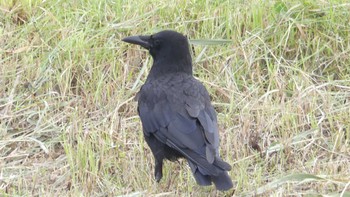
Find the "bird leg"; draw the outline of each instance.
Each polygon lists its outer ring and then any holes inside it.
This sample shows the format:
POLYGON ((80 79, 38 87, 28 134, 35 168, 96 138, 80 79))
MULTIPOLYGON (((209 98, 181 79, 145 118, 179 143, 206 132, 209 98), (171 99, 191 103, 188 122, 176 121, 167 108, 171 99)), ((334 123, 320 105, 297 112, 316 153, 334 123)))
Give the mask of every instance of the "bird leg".
POLYGON ((155 178, 158 183, 161 179, 163 175, 162 173, 163 159, 160 160, 156 159, 155 160, 155 178))

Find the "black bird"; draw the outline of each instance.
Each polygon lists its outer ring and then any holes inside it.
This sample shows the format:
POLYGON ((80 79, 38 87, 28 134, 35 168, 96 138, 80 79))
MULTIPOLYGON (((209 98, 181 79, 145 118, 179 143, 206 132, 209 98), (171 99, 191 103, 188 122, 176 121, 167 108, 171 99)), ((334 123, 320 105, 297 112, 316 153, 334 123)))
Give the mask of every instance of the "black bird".
POLYGON ((218 190, 229 190, 233 185, 227 171, 231 170, 231 166, 220 158, 219 151, 219 137, 216 112, 211 104, 209 95, 203 84, 194 78, 192 74, 192 61, 189 49, 189 45, 186 37, 181 34, 174 31, 167 30, 148 36, 132 36, 124 38, 123 41, 134 44, 140 45, 148 50, 153 58, 153 65, 145 83, 141 88, 136 97, 138 104, 138 113, 141 119, 145 139, 149 146, 155 158, 155 178, 158 183, 162 177, 162 167, 164 158, 173 161, 183 157, 187 160, 197 183, 204 186, 209 185, 213 182, 218 190))

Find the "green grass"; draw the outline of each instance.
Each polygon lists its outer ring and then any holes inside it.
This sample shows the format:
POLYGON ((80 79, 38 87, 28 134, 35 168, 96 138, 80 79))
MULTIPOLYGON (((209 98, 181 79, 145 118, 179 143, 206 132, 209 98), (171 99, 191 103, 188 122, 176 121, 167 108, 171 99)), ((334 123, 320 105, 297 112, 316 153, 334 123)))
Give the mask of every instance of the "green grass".
POLYGON ((0 0, 0 196, 9 196, 189 196, 255 195, 272 196, 330 195, 341 196, 350 195, 350 4, 345 0, 333 1, 300 0, 284 1, 239 0, 225 1, 129 1, 9 0, 0 0), (137 105, 133 98, 145 80, 152 62, 146 51, 120 41, 126 36, 158 32, 163 29, 174 29, 187 35, 193 42, 194 75, 207 87, 218 114, 221 140, 221 154, 234 168, 229 172, 234 182, 234 190, 225 193, 217 192, 214 187, 203 187, 197 186, 186 163, 182 160, 176 163, 166 162, 162 181, 158 185, 153 179, 153 158, 143 138, 141 125, 136 110, 137 105))

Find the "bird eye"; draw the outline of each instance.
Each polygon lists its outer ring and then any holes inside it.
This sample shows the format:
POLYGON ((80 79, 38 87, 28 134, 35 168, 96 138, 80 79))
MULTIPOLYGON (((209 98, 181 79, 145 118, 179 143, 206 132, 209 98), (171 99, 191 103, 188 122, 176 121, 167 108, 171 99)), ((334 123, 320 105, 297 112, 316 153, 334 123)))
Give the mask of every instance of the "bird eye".
POLYGON ((154 40, 154 46, 159 46, 161 42, 159 41, 161 40, 154 40))

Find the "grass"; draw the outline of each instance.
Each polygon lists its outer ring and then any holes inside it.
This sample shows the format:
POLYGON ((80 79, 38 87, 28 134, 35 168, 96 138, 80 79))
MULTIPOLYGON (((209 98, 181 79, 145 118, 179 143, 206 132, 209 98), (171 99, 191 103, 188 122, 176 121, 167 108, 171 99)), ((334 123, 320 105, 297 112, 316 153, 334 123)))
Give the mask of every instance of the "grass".
POLYGON ((285 1, 236 0, 228 1, 186 1, 180 0, 168 2, 156 1, 80 1, 0 0, 0 196, 149 196, 247 196, 326 195, 343 196, 350 195, 350 66, 350 3, 344 0, 332 1, 299 0, 285 1), (153 33, 163 29, 174 29, 187 35, 193 42, 194 75, 207 87, 218 114, 221 140, 221 154, 234 168, 229 172, 234 182, 234 190, 223 193, 215 191, 214 187, 197 187, 186 162, 181 160, 176 163, 166 162, 162 181, 158 185, 153 179, 153 158, 143 138, 140 121, 136 111, 137 105, 133 98, 145 80, 152 62, 150 56, 142 49, 121 42, 121 38, 132 35, 153 33))

